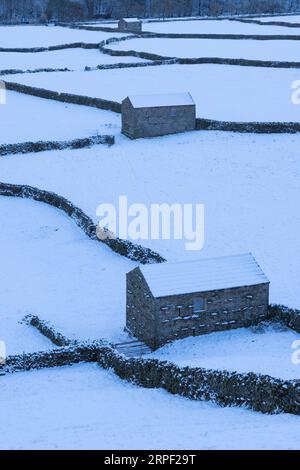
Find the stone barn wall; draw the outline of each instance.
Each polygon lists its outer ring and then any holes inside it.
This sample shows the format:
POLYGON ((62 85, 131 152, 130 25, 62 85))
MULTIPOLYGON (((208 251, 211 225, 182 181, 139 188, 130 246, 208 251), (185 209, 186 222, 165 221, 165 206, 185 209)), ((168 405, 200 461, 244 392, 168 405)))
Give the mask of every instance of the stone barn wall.
POLYGON ((142 22, 140 21, 134 21, 128 22, 124 19, 121 19, 118 24, 118 27, 119 31, 123 32, 127 32, 140 33, 142 30, 142 22))
POLYGON ((131 333, 154 349, 172 341, 191 336, 197 336, 214 332, 247 327, 268 319, 269 293, 269 284, 263 284, 252 286, 173 296, 157 298, 153 296, 144 277, 139 267, 127 274, 127 315, 126 326, 131 333), (194 309, 194 298, 203 298, 204 304, 203 311, 196 313, 194 309))
POLYGON ((126 311, 126 327, 131 333, 147 344, 154 348, 156 347, 155 338, 157 333, 156 331, 157 303, 149 289, 149 288, 139 268, 136 269, 127 274, 127 288, 126 311))
POLYGON ((158 299, 158 320, 159 324, 158 333, 158 344, 162 345, 170 341, 184 338, 190 336, 197 336, 214 332, 247 327, 260 322, 267 318, 268 314, 269 294, 269 284, 261 284, 261 285, 219 290, 208 292, 178 296, 178 295, 158 299), (204 302, 204 307, 202 312, 194 313, 194 298, 201 298, 204 302))
POLYGON ((195 105, 177 106, 162 106, 152 107, 134 108, 128 98, 122 102, 122 132, 132 139, 148 137, 153 137, 189 131, 195 130, 196 124, 196 112, 195 105))

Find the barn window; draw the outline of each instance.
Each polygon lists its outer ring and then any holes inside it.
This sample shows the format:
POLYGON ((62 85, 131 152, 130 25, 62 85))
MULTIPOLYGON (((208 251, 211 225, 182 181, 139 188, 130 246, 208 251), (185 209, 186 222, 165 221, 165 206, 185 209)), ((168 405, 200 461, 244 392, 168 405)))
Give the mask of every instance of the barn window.
POLYGON ((200 313, 204 311, 205 311, 205 301, 203 297, 198 297, 194 299, 194 313, 200 313))

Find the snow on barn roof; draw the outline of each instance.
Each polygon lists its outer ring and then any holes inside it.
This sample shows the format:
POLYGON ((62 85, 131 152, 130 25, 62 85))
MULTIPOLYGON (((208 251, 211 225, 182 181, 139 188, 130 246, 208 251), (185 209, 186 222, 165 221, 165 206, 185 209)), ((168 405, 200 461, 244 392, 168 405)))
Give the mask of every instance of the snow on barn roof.
POLYGON ((155 297, 163 297, 173 295, 185 294, 210 291, 269 283, 267 278, 251 253, 233 256, 199 260, 190 262, 172 263, 168 263, 140 266, 140 269, 146 280, 150 289, 155 297))
POLYGON ((132 95, 128 96, 128 97, 132 104, 134 108, 162 107, 169 106, 177 106, 196 105, 190 93, 186 91, 186 93, 159 94, 139 95, 132 95))
POLYGON ((120 20, 126 21, 128 23, 136 22, 140 22, 141 20, 137 18, 123 18, 120 20))

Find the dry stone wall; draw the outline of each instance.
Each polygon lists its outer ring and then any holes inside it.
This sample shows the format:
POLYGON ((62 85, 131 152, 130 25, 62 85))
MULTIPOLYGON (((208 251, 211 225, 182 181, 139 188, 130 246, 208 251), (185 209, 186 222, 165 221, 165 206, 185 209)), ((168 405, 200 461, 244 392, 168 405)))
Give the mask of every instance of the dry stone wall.
POLYGON ((200 401, 209 400, 221 406, 243 406, 264 413, 290 413, 300 415, 300 381, 285 381, 268 376, 254 373, 242 374, 226 371, 210 370, 202 368, 179 367, 171 363, 155 360, 126 358, 110 348, 102 348, 98 355, 98 362, 104 369, 112 369, 121 378, 146 388, 162 388, 173 394, 200 401))
POLYGON ((44 352, 14 356, 8 357, 6 364, 0 367, 0 375, 38 369, 68 366, 82 362, 89 363, 97 362, 103 369, 111 369, 122 379, 146 388, 162 388, 172 394, 199 401, 211 401, 221 406, 241 406, 268 414, 282 412, 300 415, 300 381, 285 381, 268 376, 254 373, 242 374, 225 371, 212 370, 201 368, 179 367, 171 363, 150 359, 127 358, 119 353, 108 343, 104 341, 99 341, 90 344, 84 343, 44 352))
POLYGON ((37 315, 28 315, 24 318, 23 322, 36 328, 41 334, 47 338, 54 344, 61 347, 68 346, 73 342, 60 333, 56 331, 50 323, 40 319, 37 315))
POLYGON ((48 204, 58 209, 63 211, 74 220, 77 225, 83 230, 88 237, 94 240, 105 244, 115 252, 120 255, 142 264, 159 263, 166 261, 163 257, 157 253, 149 249, 126 240, 115 238, 99 238, 99 234, 96 226, 91 218, 65 198, 54 193, 29 186, 4 183, 0 183, 0 196, 17 197, 30 199, 48 204))
MULTIPOLYGON (((100 340, 92 343, 80 343, 45 352, 8 357, 6 364, 0 367, 0 375, 36 369, 73 365, 82 362, 90 363, 97 362, 102 368, 114 371, 122 379, 146 388, 161 388, 173 394, 200 401, 211 401, 221 406, 240 406, 264 413, 288 413, 300 415, 300 381, 292 380, 286 381, 269 376, 250 372, 245 374, 201 368, 181 367, 174 364, 153 359, 128 358, 116 351, 112 345, 105 341, 100 340)), ((292 327, 299 328, 300 311, 292 310, 282 306, 270 306, 270 319, 274 321, 280 320, 292 327)), ((45 329, 43 323, 40 328, 45 329)))
POLYGON ((56 150, 73 149, 78 149, 92 146, 93 145, 105 144, 106 145, 113 145, 115 141, 115 137, 108 135, 97 135, 97 136, 75 139, 68 141, 48 141, 28 142, 13 144, 4 144, 0 145, 0 156, 4 156, 11 155, 31 153, 36 153, 44 151, 56 150))

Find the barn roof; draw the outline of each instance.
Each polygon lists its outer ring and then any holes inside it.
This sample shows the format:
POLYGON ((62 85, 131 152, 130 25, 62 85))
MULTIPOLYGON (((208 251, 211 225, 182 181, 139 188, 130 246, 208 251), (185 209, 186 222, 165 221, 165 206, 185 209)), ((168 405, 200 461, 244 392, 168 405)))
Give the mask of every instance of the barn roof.
POLYGON ((121 20, 128 22, 126 23, 136 22, 140 22, 141 20, 137 18, 121 18, 121 20))
POLYGON ((233 256, 198 260, 189 262, 175 263, 168 263, 140 266, 140 269, 144 276, 155 298, 160 297, 225 289, 269 283, 267 278, 251 253, 233 256))
POLYGON ((156 107, 177 106, 196 105, 190 93, 186 92, 186 93, 157 94, 141 95, 132 95, 128 96, 128 97, 132 104, 134 108, 147 108, 156 107))

